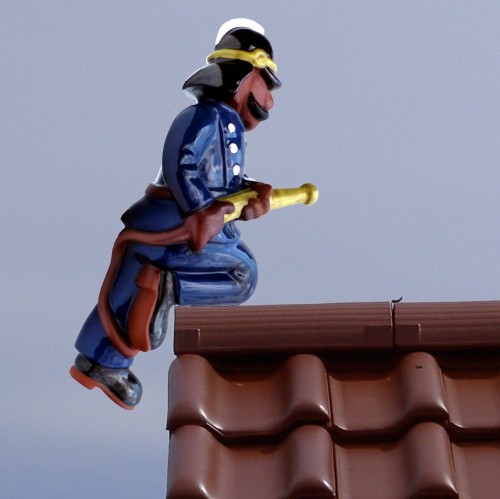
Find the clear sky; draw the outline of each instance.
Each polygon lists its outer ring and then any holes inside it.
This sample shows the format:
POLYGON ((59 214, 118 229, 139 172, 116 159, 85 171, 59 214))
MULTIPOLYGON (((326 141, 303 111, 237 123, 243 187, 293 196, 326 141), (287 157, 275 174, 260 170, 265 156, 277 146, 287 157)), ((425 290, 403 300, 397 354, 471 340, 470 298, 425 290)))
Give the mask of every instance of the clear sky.
POLYGON ((133 368, 144 384, 144 398, 134 412, 122 411, 99 393, 85 390, 67 375, 76 353, 72 345, 85 318, 95 303, 123 211, 140 197, 159 169, 164 138, 174 116, 190 103, 181 90, 182 83, 210 54, 220 24, 233 17, 250 17, 263 24, 272 43, 283 88, 276 92, 271 118, 248 136, 248 170, 250 176, 283 188, 313 181, 320 189, 320 199, 314 207, 293 207, 239 226, 259 261, 260 282, 250 304, 388 301, 403 296, 405 301, 500 300, 499 232, 500 154, 500 4, 494 0, 354 1, 167 1, 17 1, 3 6, 0 22, 1 159, 1 325, 2 335, 0 455, 1 496, 7 498, 161 498, 165 493, 168 434, 165 430, 167 371, 173 357, 171 343, 138 358, 133 368))

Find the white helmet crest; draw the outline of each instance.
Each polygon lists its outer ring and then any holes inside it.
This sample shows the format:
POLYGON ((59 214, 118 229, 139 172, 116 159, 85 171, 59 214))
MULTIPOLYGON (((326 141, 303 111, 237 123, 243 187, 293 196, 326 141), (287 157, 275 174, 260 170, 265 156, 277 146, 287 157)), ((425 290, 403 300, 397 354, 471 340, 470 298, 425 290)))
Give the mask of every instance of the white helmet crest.
POLYGON ((215 41, 215 45, 217 45, 221 39, 226 33, 232 29, 237 28, 247 28, 257 32, 262 35, 266 34, 264 28, 258 23, 252 20, 244 18, 236 18, 230 20, 226 22, 221 26, 219 30, 215 41))

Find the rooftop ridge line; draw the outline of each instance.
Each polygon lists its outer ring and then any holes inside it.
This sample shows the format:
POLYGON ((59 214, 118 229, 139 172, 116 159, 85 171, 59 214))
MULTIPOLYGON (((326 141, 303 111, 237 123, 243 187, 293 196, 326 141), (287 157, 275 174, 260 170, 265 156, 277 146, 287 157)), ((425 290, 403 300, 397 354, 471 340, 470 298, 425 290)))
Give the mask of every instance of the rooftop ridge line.
POLYGON ((174 350, 175 354, 190 353, 212 354, 273 352, 278 353, 345 351, 365 349, 376 351, 455 348, 500 348, 500 301, 442 302, 402 302, 393 300, 385 302, 337 303, 326 304, 264 305, 210 307, 176 307, 174 350))

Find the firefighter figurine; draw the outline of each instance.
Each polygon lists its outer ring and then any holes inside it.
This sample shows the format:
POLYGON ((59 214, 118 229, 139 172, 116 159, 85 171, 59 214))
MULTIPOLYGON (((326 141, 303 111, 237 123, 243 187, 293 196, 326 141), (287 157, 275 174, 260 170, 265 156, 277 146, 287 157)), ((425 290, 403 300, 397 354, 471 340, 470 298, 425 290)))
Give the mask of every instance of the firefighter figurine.
POLYGON ((75 344, 78 354, 70 372, 73 378, 89 389, 97 387, 122 408, 132 409, 139 403, 142 393, 141 383, 129 369, 137 352, 157 349, 165 338, 168 312, 173 305, 235 305, 245 301, 254 293, 257 277, 257 266, 251 251, 242 241, 234 219, 251 220, 266 214, 271 208, 273 190, 270 185, 254 181, 246 176, 246 149, 245 132, 253 129, 268 117, 273 104, 272 91, 280 87, 272 48, 261 26, 252 21, 238 19, 224 24, 219 32, 214 50, 207 58, 207 63, 188 78, 182 88, 198 102, 185 109, 175 119, 165 139, 161 168, 155 181, 147 187, 144 197, 129 208, 121 217, 125 227, 115 242, 110 265, 101 288, 98 303, 85 322, 75 344), (238 213, 231 199, 243 191, 248 193, 238 213))

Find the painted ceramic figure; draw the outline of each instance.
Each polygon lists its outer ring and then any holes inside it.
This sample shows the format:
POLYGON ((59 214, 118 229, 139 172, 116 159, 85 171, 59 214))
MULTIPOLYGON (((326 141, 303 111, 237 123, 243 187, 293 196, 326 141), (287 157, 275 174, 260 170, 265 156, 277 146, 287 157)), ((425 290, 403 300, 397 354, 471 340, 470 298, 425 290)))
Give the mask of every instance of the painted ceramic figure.
POLYGON ((122 218, 125 228, 116 241, 109 270, 103 284, 98 303, 84 324, 75 345, 79 353, 70 371, 74 378, 88 388, 100 387, 114 402, 130 410, 140 401, 142 390, 140 382, 129 369, 137 352, 158 348, 165 337, 168 311, 174 304, 185 305, 240 304, 250 297, 256 285, 257 269, 253 255, 241 239, 234 221, 224 224, 224 216, 232 212, 235 206, 219 199, 250 187, 259 194, 250 200, 242 210, 239 219, 248 220, 260 217, 269 211, 272 188, 268 185, 252 181, 245 175, 246 159, 245 131, 252 130, 268 117, 273 104, 272 91, 282 86, 277 77, 272 48, 261 27, 255 23, 240 25, 227 30, 228 23, 220 29, 214 52, 207 57, 207 64, 190 76, 182 88, 198 101, 180 113, 173 122, 166 138, 161 169, 155 181, 146 190, 146 195, 126 211, 122 218))

